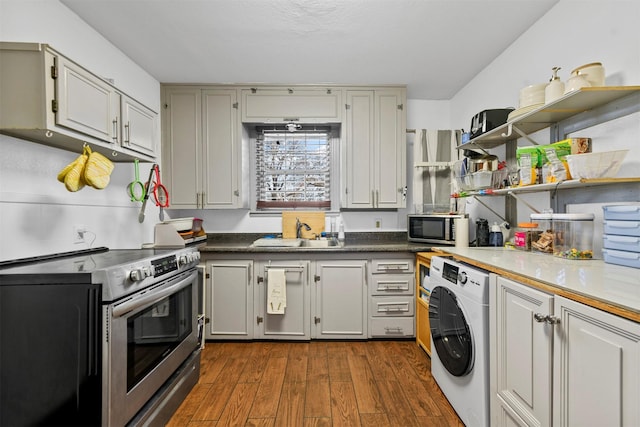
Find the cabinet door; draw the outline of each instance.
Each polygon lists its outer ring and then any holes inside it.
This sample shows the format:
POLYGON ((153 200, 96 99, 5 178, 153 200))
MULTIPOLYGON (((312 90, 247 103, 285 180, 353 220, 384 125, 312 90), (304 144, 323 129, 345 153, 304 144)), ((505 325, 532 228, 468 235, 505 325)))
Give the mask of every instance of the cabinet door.
POLYGON ((561 297, 555 296, 554 314, 559 320, 554 336, 554 417, 553 426, 636 426, 640 425, 640 336, 640 324, 616 316, 561 297))
POLYGON ((206 317, 210 320, 205 326, 205 338, 218 339, 253 339, 253 294, 252 261, 211 261, 206 263, 209 274, 206 292, 206 317))
POLYGON ((341 91, 336 89, 318 88, 264 89, 259 88, 255 91, 247 89, 242 91, 243 102, 242 115, 242 122, 280 123, 285 122, 318 123, 341 123, 341 91))
POLYGON ((133 99, 126 96, 122 96, 122 147, 151 156, 155 155, 157 140, 157 127, 158 121, 157 114, 148 108, 133 99))
POLYGON ((374 179, 374 208, 404 208, 406 204, 406 150, 404 102, 403 91, 399 89, 375 90, 375 110, 374 179))
POLYGON ((58 71, 58 76, 56 80, 56 99, 57 105, 56 124, 91 136, 109 143, 116 143, 118 136, 118 129, 120 118, 120 94, 106 82, 98 78, 71 61, 61 56, 57 56, 55 60, 58 71))
POLYGON ((347 91, 346 95, 347 101, 345 143, 345 160, 343 171, 345 188, 343 194, 345 198, 345 207, 350 208, 374 208, 374 188, 373 184, 374 172, 374 91, 347 91))
POLYGON ((163 183, 168 189, 170 196, 170 203, 172 208, 200 208, 200 178, 202 174, 201 157, 201 90, 197 88, 175 86, 164 88, 163 97, 163 130, 162 141, 163 183))
POLYGON ((495 317, 495 330, 491 330, 496 341, 491 354, 491 365, 494 369, 495 388, 497 395, 491 395, 494 417, 493 424, 498 425, 503 421, 521 418, 528 425, 551 426, 551 382, 553 325, 544 322, 540 323, 535 320, 535 314, 548 315, 552 313, 553 296, 501 277, 497 277, 497 286, 492 289, 495 294, 495 300, 490 303, 491 317, 495 317), (511 418, 501 416, 512 412, 519 416, 511 418), (506 405, 508 409, 501 408, 506 405))
POLYGON ((276 261, 260 265, 260 276, 257 280, 258 284, 254 307, 257 316, 256 321, 257 326, 256 336, 260 338, 269 339, 310 340, 310 297, 308 276, 309 266, 309 261, 276 261), (281 269, 285 271, 286 285, 286 306, 283 314, 271 314, 267 313, 268 295, 268 269, 281 269))
POLYGON ((315 291, 312 306, 313 315, 312 338, 331 338, 335 339, 348 338, 367 339, 367 300, 366 261, 362 260, 352 261, 316 261, 315 291))
POLYGON ((237 135, 237 93, 235 89, 210 89, 202 91, 202 109, 203 121, 202 125, 203 155, 205 162, 203 166, 204 175, 203 190, 204 208, 233 208, 240 207, 241 201, 240 187, 241 159, 240 145, 237 135))

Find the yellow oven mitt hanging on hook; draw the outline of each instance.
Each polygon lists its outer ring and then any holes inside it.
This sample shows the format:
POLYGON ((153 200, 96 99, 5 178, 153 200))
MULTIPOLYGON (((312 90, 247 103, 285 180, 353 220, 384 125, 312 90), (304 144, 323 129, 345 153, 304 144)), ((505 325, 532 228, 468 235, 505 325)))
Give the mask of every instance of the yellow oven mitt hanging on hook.
POLYGON ((103 189, 110 183, 110 175, 114 168, 114 164, 107 158, 103 155, 97 152, 92 152, 88 146, 87 148, 89 153, 84 172, 84 178, 87 184, 96 189, 103 189))
POLYGON ((85 165, 89 157, 87 153, 88 146, 85 146, 83 153, 73 162, 65 167, 57 176, 58 181, 63 182, 68 191, 75 192, 85 187, 84 172, 85 165))

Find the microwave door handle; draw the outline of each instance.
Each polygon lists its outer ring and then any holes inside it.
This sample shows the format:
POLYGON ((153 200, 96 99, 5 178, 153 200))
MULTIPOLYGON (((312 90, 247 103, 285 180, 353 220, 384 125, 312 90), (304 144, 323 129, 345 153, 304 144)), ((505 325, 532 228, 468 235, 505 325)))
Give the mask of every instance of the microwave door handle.
POLYGON ((194 278, 197 277, 197 270, 196 270, 186 278, 175 284, 144 296, 134 298, 128 301, 114 307, 112 314, 114 318, 120 317, 132 311, 142 307, 153 305, 166 297, 183 289, 190 285, 194 278))

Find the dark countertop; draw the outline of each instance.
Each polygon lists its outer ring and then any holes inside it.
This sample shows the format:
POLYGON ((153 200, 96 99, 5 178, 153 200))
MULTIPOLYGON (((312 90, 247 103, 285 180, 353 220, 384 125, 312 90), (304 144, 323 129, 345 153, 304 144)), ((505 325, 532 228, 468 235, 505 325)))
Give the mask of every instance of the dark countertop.
POLYGON ((342 246, 321 248, 311 247, 251 247, 252 243, 259 238, 278 233, 208 233, 206 244, 199 246, 199 251, 205 253, 315 253, 368 252, 409 252, 413 253, 430 251, 433 245, 408 242, 406 232, 359 232, 355 233, 345 233, 345 241, 342 246))

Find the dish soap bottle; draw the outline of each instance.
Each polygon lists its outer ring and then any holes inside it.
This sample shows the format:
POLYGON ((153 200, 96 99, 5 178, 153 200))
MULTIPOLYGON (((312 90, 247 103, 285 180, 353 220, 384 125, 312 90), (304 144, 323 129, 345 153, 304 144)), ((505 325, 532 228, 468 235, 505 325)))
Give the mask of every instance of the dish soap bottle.
POLYGON ((561 97, 564 93, 565 87, 564 83, 560 80, 558 76, 558 71, 562 68, 558 67, 553 67, 552 69, 553 73, 550 83, 546 86, 545 91, 545 103, 549 103, 561 97))
POLYGON ((498 225, 495 221, 491 227, 491 229, 489 235, 489 246, 498 247, 504 246, 503 245, 503 237, 501 229, 499 225, 498 225))

